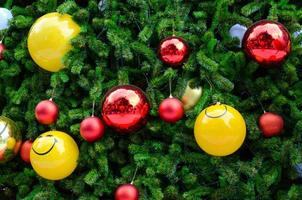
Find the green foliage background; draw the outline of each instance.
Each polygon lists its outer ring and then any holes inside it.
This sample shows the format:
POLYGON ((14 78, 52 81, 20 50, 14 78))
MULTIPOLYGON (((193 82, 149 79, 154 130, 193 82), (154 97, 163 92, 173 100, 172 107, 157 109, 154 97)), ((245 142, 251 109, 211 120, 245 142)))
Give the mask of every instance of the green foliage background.
POLYGON ((106 0, 106 11, 100 12, 97 6, 98 0, 89 0, 88 6, 80 6, 74 1, 66 0, 6 1, 0 0, 0 6, 10 6, 15 17, 11 25, 3 41, 7 48, 4 60, 0 61, 0 110, 2 114, 16 121, 21 128, 24 139, 33 139, 43 132, 55 128, 69 133, 77 142, 80 148, 80 159, 76 171, 69 177, 61 181, 51 182, 38 177, 29 165, 25 164, 18 156, 13 160, 0 166, 0 199, 75 199, 88 200, 99 199, 106 200, 113 199, 114 191, 119 184, 130 182, 137 166, 139 170, 134 184, 139 188, 142 200, 259 199, 302 199, 302 182, 294 169, 295 164, 302 162, 301 132, 302 128, 302 72, 301 67, 302 45, 302 37, 292 38, 292 52, 281 68, 267 70, 260 67, 254 62, 246 58, 243 51, 237 47, 239 40, 229 38, 228 30, 231 26, 238 23, 248 26, 261 19, 269 19, 278 21, 285 25, 291 33, 301 29, 302 15, 302 3, 297 0, 157 0, 106 0), (108 89, 116 85, 127 83, 133 84, 146 91, 152 105, 149 121, 145 128, 131 135, 121 135, 108 128, 103 139, 95 143, 87 143, 79 135, 79 124, 82 119, 90 115, 93 99, 98 103, 96 114, 100 115, 101 100, 108 89), (81 34, 72 41, 74 48, 65 58, 66 69, 58 73, 51 74, 40 69, 30 58, 27 47, 27 37, 30 27, 38 17, 53 11, 71 14, 81 27, 81 34), (217 101, 232 105, 245 116, 248 131, 245 142, 241 149, 233 155, 220 158, 207 155, 196 145, 193 134, 193 126, 196 117, 203 108, 217 101), (171 77, 173 84, 173 95, 180 98, 189 79, 193 79, 193 85, 200 85, 204 88, 202 97, 194 109, 187 113, 184 119, 175 124, 164 123, 157 116, 158 105, 169 94, 168 81, 171 77), (190 57, 181 69, 174 70, 162 64, 157 55, 157 47, 161 39, 172 34, 173 26, 177 36, 184 37, 191 47, 190 57), (257 99, 262 102, 266 110, 276 112, 284 116, 286 127, 282 136, 267 139, 262 136, 257 126, 257 120, 262 111, 257 99), (35 106, 39 101, 49 98, 55 87, 55 100, 60 108, 60 116, 56 125, 49 127, 40 125, 35 121, 34 110, 35 106))

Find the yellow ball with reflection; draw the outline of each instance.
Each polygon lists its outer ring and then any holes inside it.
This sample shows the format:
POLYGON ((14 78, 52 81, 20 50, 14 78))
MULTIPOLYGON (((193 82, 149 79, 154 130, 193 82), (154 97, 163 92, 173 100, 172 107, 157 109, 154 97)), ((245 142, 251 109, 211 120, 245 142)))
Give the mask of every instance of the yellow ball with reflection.
POLYGON ((218 104, 210 106, 203 110, 199 115, 196 120, 194 128, 194 133, 196 141, 202 150, 203 149, 206 153, 215 156, 225 156, 229 155, 233 153, 239 149, 243 143, 246 136, 246 125, 244 120, 241 114, 237 110, 230 106, 218 103, 218 104))
POLYGON ((30 161, 33 168, 37 174, 46 179, 51 180, 60 180, 65 178, 71 174, 75 169, 77 165, 77 161, 79 156, 79 150, 77 145, 73 138, 67 134, 63 132, 57 131, 50 131, 40 135, 33 143, 30 153, 30 161))
POLYGON ((28 49, 31 56, 34 61, 42 68, 48 71, 52 72, 56 72, 60 70, 64 67, 62 60, 65 54, 69 52, 72 47, 69 41, 80 33, 80 27, 73 21, 71 16, 67 14, 61 14, 54 12, 45 15, 39 18, 33 25, 30 30, 28 37, 28 49))

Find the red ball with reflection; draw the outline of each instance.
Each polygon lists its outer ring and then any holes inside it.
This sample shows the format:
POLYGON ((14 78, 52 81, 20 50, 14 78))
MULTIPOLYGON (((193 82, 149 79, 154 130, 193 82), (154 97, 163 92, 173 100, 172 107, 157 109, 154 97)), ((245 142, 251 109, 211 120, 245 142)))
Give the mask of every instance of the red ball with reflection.
POLYGON ((46 100, 42 101, 36 106, 35 111, 35 115, 38 122, 45 125, 49 125, 55 123, 57 119, 59 111, 59 109, 57 105, 51 100, 46 100))
POLYGON ((189 48, 185 41, 181 38, 180 37, 172 36, 173 37, 169 37, 163 40, 162 41, 159 46, 159 56, 162 61, 167 64, 173 67, 177 67, 181 65, 186 59, 188 56, 189 48))
POLYGON ((266 112, 260 116, 259 121, 259 127, 262 132, 264 136, 269 137, 276 136, 280 134, 281 134, 282 131, 284 126, 284 122, 283 118, 279 115, 274 113, 268 112, 266 112))
POLYGON ((0 43, 0 60, 4 59, 3 58, 3 52, 4 52, 6 48, 5 48, 4 44, 0 43))
POLYGON ((277 22, 266 20, 262 20, 258 22, 249 27, 244 36, 243 41, 243 47, 246 54, 257 62, 261 65, 266 67, 279 66, 286 58, 289 54, 291 50, 291 42, 290 35, 287 29, 281 24, 277 22))
POLYGON ((182 102, 176 98, 170 97, 161 102, 159 108, 158 112, 161 119, 165 121, 170 123, 174 123, 178 121, 182 118, 184 114, 184 110, 182 102))
POLYGON ((137 188, 132 184, 124 184, 120 186, 119 186, 116 191, 115 194, 115 200, 138 200, 139 198, 139 192, 137 188))
POLYGON ((143 91, 139 88, 135 86, 129 85, 121 85, 115 87, 108 91, 105 97, 102 107, 102 114, 104 122, 109 126, 120 132, 125 133, 130 133, 139 130, 142 126, 146 124, 150 108, 150 105, 146 96, 143 91))
POLYGON ((80 133, 83 139, 84 139, 89 142, 93 142, 98 140, 103 137, 103 136, 105 132, 105 128, 102 121, 98 117, 92 116, 83 120, 80 125, 80 133))

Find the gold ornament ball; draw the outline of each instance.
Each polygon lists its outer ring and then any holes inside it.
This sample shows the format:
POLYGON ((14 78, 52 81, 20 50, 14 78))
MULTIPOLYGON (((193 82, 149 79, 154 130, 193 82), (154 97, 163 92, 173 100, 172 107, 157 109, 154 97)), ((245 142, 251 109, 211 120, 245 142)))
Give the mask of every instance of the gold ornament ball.
POLYGON ((226 156, 231 154, 238 150, 244 142, 246 135, 246 125, 244 120, 241 114, 237 110, 230 106, 223 104, 218 103, 215 105, 209 106, 200 113, 196 120, 194 129, 194 133, 196 141, 202 150, 203 149, 206 153, 215 156, 226 156))
POLYGON ((187 85, 183 95, 181 99, 182 102, 186 111, 192 109, 197 103, 202 95, 202 87, 198 86, 200 87, 191 88, 190 85, 190 80, 187 85))
POLYGON ((3 116, 0 116, 0 163, 5 163, 13 159, 18 152, 20 148, 22 141, 22 136, 15 122, 8 118, 3 116))

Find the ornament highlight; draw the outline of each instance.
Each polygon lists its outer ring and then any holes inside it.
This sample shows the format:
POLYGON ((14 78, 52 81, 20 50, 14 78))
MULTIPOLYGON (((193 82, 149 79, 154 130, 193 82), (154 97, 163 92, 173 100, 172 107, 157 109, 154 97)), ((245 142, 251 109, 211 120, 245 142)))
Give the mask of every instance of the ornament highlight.
POLYGON ((191 88, 190 85, 190 81, 189 81, 184 92, 183 96, 182 96, 181 100, 183 104, 184 109, 187 111, 193 108, 198 102, 202 94, 202 87, 191 88))
POLYGON ((18 152, 20 148, 22 141, 22 136, 15 122, 8 118, 3 116, 0 116, 0 164, 5 163, 13 159, 18 152))
POLYGON ((77 145, 73 138, 67 134, 63 132, 57 131, 50 131, 40 135, 33 143, 30 153, 30 161, 33 168, 38 175, 46 179, 51 180, 60 180, 65 178, 69 176, 75 169, 77 165, 77 161, 79 156, 79 150, 77 145))
POLYGON ((5 8, 0 8, 0 31, 3 30, 8 29, 9 27, 10 20, 14 19, 13 18, 13 16, 11 12, 11 11, 5 8))
POLYGON ((239 149, 243 143, 246 135, 246 125, 244 120, 241 114, 237 110, 230 106, 223 104, 218 103, 215 105, 209 106, 200 113, 195 122, 194 130, 194 134, 196 141, 200 148, 204 150, 207 153, 214 156, 225 156, 229 155, 233 153, 239 149))
POLYGON ((49 125, 55 123, 57 119, 59 113, 59 109, 57 105, 50 99, 51 100, 46 100, 42 101, 36 106, 35 111, 35 115, 38 122, 44 125, 49 125))
POLYGON ((146 124, 148 115, 149 114, 150 106, 149 102, 144 92, 139 88, 135 86, 131 85, 120 85, 113 88, 106 93, 105 98, 102 105, 102 113, 103 119, 106 125, 113 128, 118 131, 124 133, 129 133, 134 132, 138 130, 146 124))
POLYGON ((89 142, 93 142, 98 140, 103 137, 105 130, 105 128, 102 121, 97 117, 92 116, 83 120, 80 125, 80 133, 83 138, 84 139, 89 142))
POLYGON ((230 28, 229 33, 232 38, 237 38, 241 41, 240 42, 238 46, 239 47, 241 48, 242 46, 242 40, 244 35, 247 30, 247 27, 244 26, 239 24, 236 24, 234 25, 230 28))
POLYGON ((102 12, 106 9, 107 5, 107 4, 106 0, 100 0, 98 4, 98 9, 102 12))
POLYGON ((24 142, 21 147, 20 151, 20 155, 23 161, 27 163, 30 163, 30 152, 32 145, 33 142, 30 140, 28 140, 24 142))
POLYGON ((0 42, 0 60, 4 59, 3 58, 3 54, 5 50, 6 49, 4 44, 0 42))
POLYGON ((260 116, 258 124, 259 124, 259 128, 264 136, 266 137, 270 137, 280 135, 282 131, 284 126, 284 122, 283 118, 279 115, 271 112, 266 112, 260 116))
POLYGON ((300 164, 296 164, 294 167, 296 171, 299 178, 302 178, 302 163, 298 163, 300 164))
POLYGON ((258 22, 249 27, 244 36, 243 41, 243 47, 246 54, 261 65, 266 67, 279 66, 284 61, 291 51, 291 40, 290 35, 287 29, 280 23, 272 21, 266 20, 262 20, 258 22))
POLYGON ((159 46, 158 55, 159 53, 159 58, 166 64, 171 66, 172 67, 178 67, 187 59, 189 52, 189 47, 185 41, 181 37, 171 36, 162 40, 159 46))
POLYGON ((139 190, 132 184, 124 184, 120 186, 119 186, 116 191, 115 194, 115 200, 139 200, 139 190))
POLYGON ((28 49, 31 56, 34 61, 42 68, 48 71, 52 72, 56 72, 64 68, 64 65, 62 61, 64 55, 70 51, 72 47, 69 41, 80 33, 80 27, 73 21, 71 16, 67 14, 61 14, 54 12, 45 15, 39 18, 33 25, 30 30, 28 37, 28 49))
POLYGON ((184 110, 182 102, 176 98, 170 97, 168 98, 167 98, 160 103, 158 111, 160 118, 164 121, 170 123, 175 123, 181 119, 183 119, 182 118, 184 114, 184 110))

